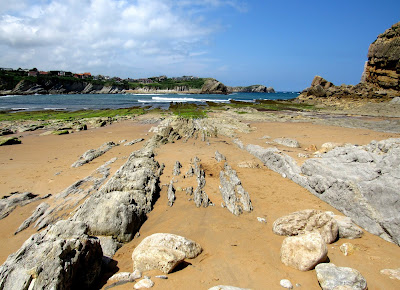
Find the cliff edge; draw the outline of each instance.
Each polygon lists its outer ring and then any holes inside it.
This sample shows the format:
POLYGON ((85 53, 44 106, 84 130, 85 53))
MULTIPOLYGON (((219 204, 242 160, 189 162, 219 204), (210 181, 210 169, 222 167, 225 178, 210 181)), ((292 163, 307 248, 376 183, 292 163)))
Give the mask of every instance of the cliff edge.
POLYGON ((388 101, 400 96, 400 21, 389 29, 382 33, 377 38, 370 46, 368 52, 368 60, 365 65, 363 74, 361 78, 361 82, 355 86, 351 85, 343 85, 337 86, 321 77, 322 76, 315 76, 310 87, 306 89, 299 95, 298 100, 303 101, 326 101, 334 99, 367 99, 371 101, 388 101))

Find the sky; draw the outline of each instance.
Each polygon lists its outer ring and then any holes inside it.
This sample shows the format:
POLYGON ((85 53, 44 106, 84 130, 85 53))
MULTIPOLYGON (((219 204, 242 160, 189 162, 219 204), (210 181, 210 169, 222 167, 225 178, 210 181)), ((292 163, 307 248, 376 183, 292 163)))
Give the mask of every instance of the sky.
POLYGON ((243 86, 258 84, 274 87, 277 91, 301 91, 310 85, 314 76, 319 75, 336 84, 357 84, 360 80, 369 46, 378 35, 400 20, 400 0, 353 0, 317 1, 297 0, 283 1, 255 0, 251 1, 233 0, 36 0, 0 0, 0 67, 23 68, 37 68, 41 70, 62 70, 80 73, 84 72, 126 78, 142 78, 163 75, 170 77, 186 75, 215 78, 229 86, 243 86))

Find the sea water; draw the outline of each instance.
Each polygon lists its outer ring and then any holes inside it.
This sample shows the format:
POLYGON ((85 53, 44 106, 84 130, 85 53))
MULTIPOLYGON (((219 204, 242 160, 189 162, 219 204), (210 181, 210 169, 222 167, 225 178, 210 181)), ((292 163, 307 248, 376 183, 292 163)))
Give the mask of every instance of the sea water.
POLYGON ((38 95, 12 95, 0 96, 0 110, 12 110, 16 111, 25 110, 29 111, 48 110, 62 110, 71 111, 87 109, 112 109, 147 106, 167 109, 171 103, 196 103, 200 104, 208 101, 219 103, 228 103, 232 100, 250 102, 254 102, 257 100, 275 100, 280 99, 285 100, 294 99, 300 94, 296 92, 277 92, 275 93, 234 93, 226 95, 208 94, 82 94, 38 95))

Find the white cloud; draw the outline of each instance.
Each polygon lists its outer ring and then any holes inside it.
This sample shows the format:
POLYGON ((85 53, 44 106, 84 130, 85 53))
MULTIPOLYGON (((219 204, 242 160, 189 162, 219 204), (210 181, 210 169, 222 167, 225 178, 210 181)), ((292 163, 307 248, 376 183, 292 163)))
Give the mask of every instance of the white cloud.
POLYGON ((218 7, 227 6, 237 8, 237 1, 207 0, 202 2, 195 0, 190 1, 154 0, 57 0, 19 1, 19 4, 11 4, 7 1, 0 0, 0 57, 0 61, 4 66, 19 67, 37 67, 41 69, 62 69, 75 71, 95 69, 102 73, 110 72, 116 74, 120 71, 128 72, 129 68, 136 69, 140 68, 144 72, 168 70, 168 65, 179 64, 180 69, 185 69, 183 64, 196 68, 200 67, 201 58, 207 51, 205 45, 219 28, 205 21, 205 15, 188 13, 189 4, 206 7, 218 7))

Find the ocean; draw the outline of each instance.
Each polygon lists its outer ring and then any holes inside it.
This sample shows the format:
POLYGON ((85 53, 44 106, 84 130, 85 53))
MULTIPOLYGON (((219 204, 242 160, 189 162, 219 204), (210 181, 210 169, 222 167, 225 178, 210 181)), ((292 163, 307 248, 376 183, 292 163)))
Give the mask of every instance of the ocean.
POLYGON ((200 94, 76 94, 54 95, 12 95, 0 96, 0 111, 20 111, 59 110, 72 111, 88 109, 112 109, 149 106, 156 108, 168 109, 171 102, 188 102, 201 104, 208 101, 222 103, 228 103, 232 100, 251 102, 258 100, 274 100, 281 99, 283 100, 294 99, 300 94, 296 92, 277 92, 275 93, 233 93, 228 95, 200 94))

